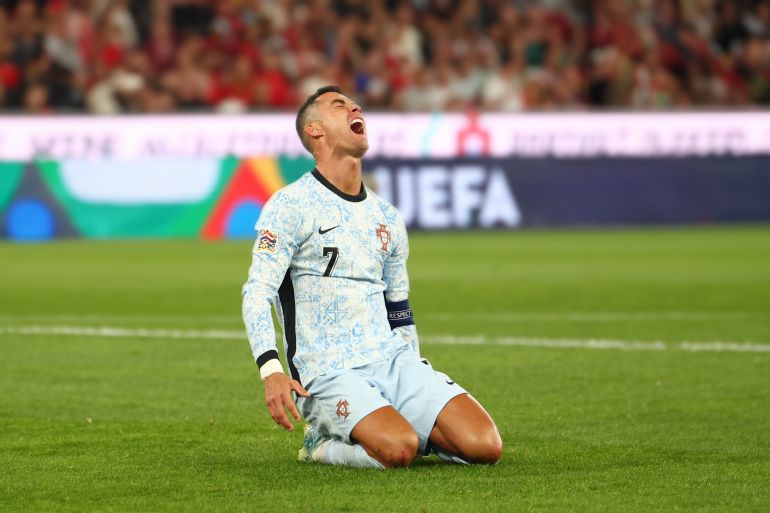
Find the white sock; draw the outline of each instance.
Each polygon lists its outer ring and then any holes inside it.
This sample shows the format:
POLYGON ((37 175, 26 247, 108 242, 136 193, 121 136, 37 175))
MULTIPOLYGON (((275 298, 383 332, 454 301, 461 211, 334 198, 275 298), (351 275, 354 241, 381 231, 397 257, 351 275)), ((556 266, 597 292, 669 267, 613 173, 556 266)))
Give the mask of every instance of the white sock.
POLYGON ((431 451, 444 461, 452 463, 468 465, 470 464, 468 461, 456 455, 449 453, 437 448, 435 446, 431 448, 431 451))
POLYGON ((342 465, 363 468, 384 468, 384 466, 367 454, 363 447, 357 444, 350 444, 337 440, 330 440, 320 445, 312 454, 313 460, 323 463, 335 465, 342 465))

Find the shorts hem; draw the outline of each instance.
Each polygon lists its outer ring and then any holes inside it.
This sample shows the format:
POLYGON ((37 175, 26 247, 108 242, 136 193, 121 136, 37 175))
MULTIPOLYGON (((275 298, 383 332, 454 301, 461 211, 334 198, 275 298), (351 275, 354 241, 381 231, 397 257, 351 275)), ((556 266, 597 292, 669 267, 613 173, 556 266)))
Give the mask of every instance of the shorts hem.
POLYGON ((424 454, 432 431, 441 412, 451 400, 460 395, 468 392, 459 386, 452 393, 447 395, 443 400, 436 403, 430 414, 425 418, 431 420, 424 423, 427 425, 419 426, 412 425, 418 436, 419 443, 418 450, 418 454, 424 454))

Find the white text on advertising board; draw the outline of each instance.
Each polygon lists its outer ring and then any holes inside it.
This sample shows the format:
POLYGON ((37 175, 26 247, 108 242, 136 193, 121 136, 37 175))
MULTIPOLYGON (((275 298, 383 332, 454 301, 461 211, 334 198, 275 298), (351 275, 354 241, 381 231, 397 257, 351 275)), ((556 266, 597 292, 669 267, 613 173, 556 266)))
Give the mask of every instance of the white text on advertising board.
POLYGON ((424 164, 426 165, 387 167, 381 165, 372 170, 378 193, 397 207, 407 226, 431 229, 515 227, 522 223, 521 214, 513 192, 502 170, 478 165, 458 165, 424 164))

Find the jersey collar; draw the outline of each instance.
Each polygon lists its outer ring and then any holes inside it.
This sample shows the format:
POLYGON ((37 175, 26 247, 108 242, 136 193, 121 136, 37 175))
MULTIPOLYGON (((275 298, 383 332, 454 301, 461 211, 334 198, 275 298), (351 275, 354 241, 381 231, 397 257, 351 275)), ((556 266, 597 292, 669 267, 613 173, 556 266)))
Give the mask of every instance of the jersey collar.
POLYGON ((360 202, 366 199, 367 195, 363 183, 361 184, 361 188, 359 193, 355 195, 351 195, 339 190, 330 182, 315 168, 311 174, 323 185, 332 192, 344 200, 352 202, 360 202))

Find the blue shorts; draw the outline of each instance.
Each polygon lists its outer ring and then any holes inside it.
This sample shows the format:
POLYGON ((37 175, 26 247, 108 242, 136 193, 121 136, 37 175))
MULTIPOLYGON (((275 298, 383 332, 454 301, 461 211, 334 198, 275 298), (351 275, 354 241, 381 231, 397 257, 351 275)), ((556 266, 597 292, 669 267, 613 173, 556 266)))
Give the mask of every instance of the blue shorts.
POLYGON ((298 399, 298 406, 307 422, 325 436, 351 443, 350 434, 359 421, 377 409, 392 405, 412 426, 418 435, 420 452, 424 453, 428 439, 440 412, 451 399, 467 391, 455 383, 445 374, 434 370, 428 362, 420 359, 408 345, 397 349, 390 359, 355 368, 336 370, 315 378, 306 387, 312 397, 298 399))

